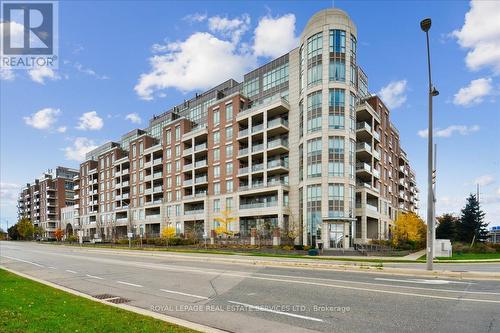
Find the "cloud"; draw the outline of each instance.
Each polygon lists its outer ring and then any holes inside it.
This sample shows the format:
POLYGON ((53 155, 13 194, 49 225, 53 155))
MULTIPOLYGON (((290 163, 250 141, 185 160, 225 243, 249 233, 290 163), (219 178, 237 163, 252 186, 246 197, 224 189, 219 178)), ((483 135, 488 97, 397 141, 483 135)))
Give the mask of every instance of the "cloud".
POLYGON ((204 14, 198 13, 193 13, 195 14, 185 15, 187 16, 183 17, 183 20, 190 22, 190 23, 201 22, 205 21, 207 19, 207 15, 205 12, 204 14))
POLYGON ((65 155, 66 159, 71 160, 77 161, 81 161, 85 160, 85 154, 98 147, 94 142, 94 141, 84 137, 77 137, 71 146, 63 148, 65 155))
POLYGON ((401 106, 406 102, 407 98, 406 94, 407 84, 407 80, 400 80, 398 81, 394 81, 390 82, 387 86, 383 87, 378 93, 379 96, 389 109, 395 109, 401 106))
POLYGON ((53 69, 52 69, 48 67, 44 66, 42 67, 37 67, 28 71, 28 73, 30 77, 33 81, 41 84, 45 84, 45 80, 47 79, 54 80, 59 80, 60 76, 55 73, 53 69))
POLYGON ((12 206, 16 204, 17 203, 17 199, 20 192, 21 186, 17 184, 1 182, 0 185, 0 202, 2 206, 12 206))
POLYGON ((134 89, 141 99, 152 100, 155 94, 166 88, 175 88, 185 92, 197 89, 206 89, 222 82, 230 78, 240 78, 243 74, 256 65, 256 59, 250 54, 241 51, 235 42, 220 39, 209 33, 203 32, 196 32, 185 40, 166 44, 163 48, 164 54, 152 56, 149 60, 152 69, 147 73, 141 74, 138 82, 134 89))
POLYGON ((481 79, 472 80, 468 86, 460 89, 454 96, 453 102, 455 105, 468 106, 478 104, 482 102, 484 97, 490 95, 493 89, 491 84, 492 78, 479 78, 481 79))
MULTIPOLYGON (((442 129, 437 128, 434 132, 434 137, 438 137, 447 138, 451 137, 455 133, 463 136, 479 131, 480 127, 477 125, 468 126, 464 125, 451 125, 446 128, 442 129)), ((423 138, 428 138, 428 129, 424 129, 417 132, 418 135, 423 138)))
POLYGON ((296 19, 294 14, 287 14, 280 17, 274 18, 270 16, 263 17, 259 22, 254 32, 254 42, 253 49, 256 56, 277 57, 286 53, 298 46, 298 39, 295 35, 295 27, 296 19))
POLYGON ((460 30, 453 31, 451 35, 456 38, 461 47, 469 49, 465 60, 468 68, 472 70, 478 70, 485 67, 490 67, 495 74, 500 74, 500 1, 483 1, 475 0, 470 3, 471 7, 465 16, 465 21, 460 30))
POLYGON ((103 126, 103 118, 99 117, 96 111, 90 111, 92 112, 87 112, 82 115, 79 119, 79 123, 77 127, 77 129, 82 130, 100 130, 103 126))
POLYGON ((13 70, 8 68, 1 68, 0 71, 0 80, 9 81, 11 81, 15 79, 15 75, 13 70))
POLYGON ((130 121, 135 124, 139 124, 142 123, 142 119, 140 117, 137 113, 131 113, 127 115, 126 115, 125 119, 130 121))
POLYGON ((243 34, 249 29, 250 23, 250 17, 248 14, 244 14, 240 17, 237 17, 233 19, 230 19, 226 17, 215 16, 208 19, 208 24, 209 30, 213 33, 220 33, 224 37, 230 37, 233 43, 237 43, 240 39, 243 34))
POLYGON ((60 133, 65 133, 67 131, 67 127, 66 126, 62 126, 60 127, 59 127, 55 130, 60 133))
POLYGON ((495 180, 494 176, 488 174, 477 177, 473 182, 473 184, 477 184, 481 186, 487 186, 492 184, 496 181, 495 180))
POLYGON ((109 77, 105 75, 101 75, 97 73, 92 69, 84 67, 83 65, 77 62, 76 61, 73 65, 79 72, 90 76, 94 77, 99 80, 105 80, 109 79, 109 77))
POLYGON ((23 118, 26 124, 34 128, 42 130, 50 129, 57 120, 57 116, 61 113, 59 109, 49 108, 45 108, 36 112, 30 116, 24 117, 23 118))

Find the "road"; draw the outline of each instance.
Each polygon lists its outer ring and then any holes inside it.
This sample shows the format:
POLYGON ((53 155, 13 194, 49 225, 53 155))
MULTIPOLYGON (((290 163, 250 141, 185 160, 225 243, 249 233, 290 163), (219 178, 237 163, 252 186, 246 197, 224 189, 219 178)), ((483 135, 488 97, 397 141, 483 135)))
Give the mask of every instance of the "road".
POLYGON ((500 332, 500 281, 438 279, 370 273, 286 267, 269 267, 209 261, 187 256, 153 256, 147 253, 130 253, 117 250, 92 250, 32 243, 0 242, 0 265, 69 288, 91 295, 107 294, 128 299, 130 305, 162 313, 208 326, 232 332, 431 332, 500 332))

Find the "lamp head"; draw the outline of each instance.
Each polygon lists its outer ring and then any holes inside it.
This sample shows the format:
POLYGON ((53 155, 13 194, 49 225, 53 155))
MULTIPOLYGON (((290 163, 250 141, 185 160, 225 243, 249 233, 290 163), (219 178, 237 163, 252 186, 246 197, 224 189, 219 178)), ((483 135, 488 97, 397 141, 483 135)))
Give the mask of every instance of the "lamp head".
POLYGON ((426 18, 420 22, 420 26, 421 28, 424 32, 428 32, 430 30, 431 24, 431 20, 430 18, 426 18))
POLYGON ((435 97, 439 95, 439 91, 433 86, 431 93, 432 96, 435 97))

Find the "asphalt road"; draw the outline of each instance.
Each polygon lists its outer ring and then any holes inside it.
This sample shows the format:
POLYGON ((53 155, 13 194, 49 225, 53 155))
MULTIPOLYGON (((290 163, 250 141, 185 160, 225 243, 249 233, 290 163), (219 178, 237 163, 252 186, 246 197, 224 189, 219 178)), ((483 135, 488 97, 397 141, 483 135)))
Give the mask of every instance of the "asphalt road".
POLYGON ((217 263, 186 256, 152 256, 147 253, 128 253, 118 250, 92 250, 30 243, 0 242, 0 264, 11 269, 91 295, 108 294, 130 300, 130 305, 166 314, 194 322, 232 332, 462 332, 500 332, 500 281, 438 279, 359 272, 355 273, 327 270, 283 267, 267 267, 228 263, 217 263))

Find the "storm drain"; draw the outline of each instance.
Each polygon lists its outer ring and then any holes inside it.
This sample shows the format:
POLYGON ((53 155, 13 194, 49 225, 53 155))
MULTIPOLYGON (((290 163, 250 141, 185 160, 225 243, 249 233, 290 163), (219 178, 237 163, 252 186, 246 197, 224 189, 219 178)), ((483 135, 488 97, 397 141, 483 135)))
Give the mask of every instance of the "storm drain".
POLYGON ((93 296, 93 297, 101 300, 110 302, 116 304, 118 304, 130 302, 130 300, 122 297, 109 294, 101 294, 93 296))

